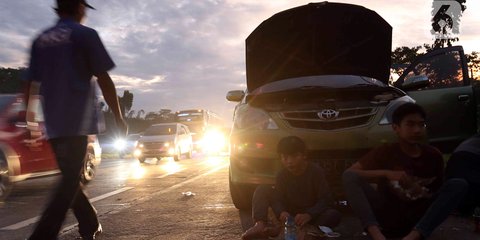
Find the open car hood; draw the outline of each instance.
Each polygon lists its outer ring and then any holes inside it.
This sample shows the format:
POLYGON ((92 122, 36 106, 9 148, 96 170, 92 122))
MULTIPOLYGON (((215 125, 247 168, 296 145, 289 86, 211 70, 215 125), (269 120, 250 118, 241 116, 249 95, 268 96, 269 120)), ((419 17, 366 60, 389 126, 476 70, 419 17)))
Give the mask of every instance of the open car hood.
POLYGON ((361 6, 349 4, 322 2, 320 3, 312 3, 277 13, 259 25, 246 39, 246 57, 247 87, 250 92, 267 83, 289 78, 318 75, 354 75, 370 77, 388 83, 391 61, 391 51, 392 27, 380 16, 375 12, 361 6))

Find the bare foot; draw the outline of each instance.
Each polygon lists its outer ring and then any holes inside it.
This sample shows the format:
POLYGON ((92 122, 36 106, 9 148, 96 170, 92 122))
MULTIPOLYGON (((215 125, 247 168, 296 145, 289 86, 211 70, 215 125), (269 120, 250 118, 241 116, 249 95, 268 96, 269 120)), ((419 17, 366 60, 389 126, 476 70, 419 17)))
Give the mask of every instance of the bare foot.
POLYGON ((409 234, 402 239, 403 240, 421 240, 422 238, 421 234, 416 230, 412 230, 409 234))
POLYGON ((367 227, 367 230, 370 236, 373 240, 386 240, 385 236, 382 234, 378 226, 376 225, 372 225, 367 227))
POLYGON ((265 224, 263 221, 259 221, 255 223, 255 225, 244 232, 241 237, 242 240, 248 240, 257 238, 261 238, 268 237, 265 232, 265 224))

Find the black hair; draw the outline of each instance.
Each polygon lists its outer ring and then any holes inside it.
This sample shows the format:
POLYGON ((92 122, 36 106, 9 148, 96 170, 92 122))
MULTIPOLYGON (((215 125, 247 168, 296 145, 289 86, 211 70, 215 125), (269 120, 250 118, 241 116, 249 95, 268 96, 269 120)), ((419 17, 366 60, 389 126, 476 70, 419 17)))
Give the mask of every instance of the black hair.
POLYGON ((74 16, 77 13, 79 5, 82 4, 81 1, 77 0, 57 0, 57 7, 53 9, 58 13, 56 14, 65 14, 70 16, 74 16))
POLYGON ((401 122, 405 116, 412 114, 419 114, 425 121, 426 117, 426 114, 423 108, 419 105, 415 103, 406 103, 400 106, 393 112, 392 119, 393 124, 400 125, 401 122))
POLYGON ((277 152, 278 154, 289 155, 293 155, 299 153, 306 153, 306 145, 304 141, 300 138, 296 136, 287 136, 289 137, 285 137, 280 140, 277 146, 277 152))

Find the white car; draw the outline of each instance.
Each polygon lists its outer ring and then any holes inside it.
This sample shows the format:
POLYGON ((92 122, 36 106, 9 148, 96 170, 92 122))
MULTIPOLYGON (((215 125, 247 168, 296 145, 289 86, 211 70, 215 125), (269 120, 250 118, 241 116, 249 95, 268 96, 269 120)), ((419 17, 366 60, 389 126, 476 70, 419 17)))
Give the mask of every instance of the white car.
POLYGON ((188 158, 192 157, 193 144, 192 141, 192 136, 187 126, 179 123, 163 123, 161 124, 155 124, 146 129, 143 135, 138 141, 133 155, 142 163, 148 158, 156 158, 159 160, 163 157, 173 157, 176 162, 184 155, 188 158))

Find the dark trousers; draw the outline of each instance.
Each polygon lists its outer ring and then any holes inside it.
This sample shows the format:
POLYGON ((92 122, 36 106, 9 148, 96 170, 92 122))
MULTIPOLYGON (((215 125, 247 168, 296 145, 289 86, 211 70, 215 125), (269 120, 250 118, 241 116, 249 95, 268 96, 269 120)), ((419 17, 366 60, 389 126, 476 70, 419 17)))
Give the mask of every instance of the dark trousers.
MULTIPOLYGON (((277 218, 278 218, 282 210, 275 195, 275 190, 272 186, 266 185, 259 185, 256 189, 253 196, 252 201, 252 216, 255 222, 260 221, 268 222, 268 210, 270 206, 275 214, 277 218)), ((342 217, 341 213, 336 210, 332 208, 331 209, 327 209, 319 216, 309 222, 311 224, 319 226, 326 226, 332 228, 336 227, 340 222, 342 217)), ((288 213, 293 215, 296 213, 288 213)))
POLYGON ((359 217, 364 228, 374 225, 380 226, 383 233, 389 237, 396 237, 404 235, 408 233, 422 217, 431 203, 432 199, 416 200, 415 204, 409 204, 398 199, 388 197, 374 189, 367 181, 356 173, 348 170, 343 173, 343 179, 344 189, 349 203, 357 217, 359 217))
POLYGON ((472 213, 475 207, 480 207, 480 156, 469 152, 454 152, 451 156, 447 164, 445 174, 447 179, 456 179, 454 178, 464 179, 468 184, 468 191, 464 199, 457 208, 463 214, 471 216, 472 213))
POLYGON ((68 209, 72 208, 73 212, 79 223, 79 231, 82 236, 87 236, 93 234, 97 229, 99 225, 95 209, 90 203, 87 197, 84 193, 80 182, 82 169, 83 170, 88 141, 86 136, 76 136, 74 137, 66 137, 51 139, 50 141, 57 160, 58 166, 62 174, 61 180, 50 202, 45 209, 41 218, 29 239, 34 240, 50 240, 56 239, 61 227, 68 209))

